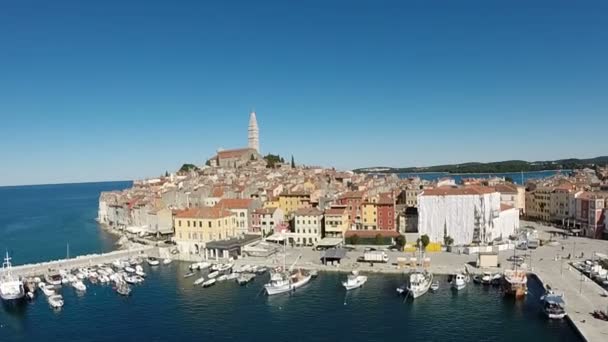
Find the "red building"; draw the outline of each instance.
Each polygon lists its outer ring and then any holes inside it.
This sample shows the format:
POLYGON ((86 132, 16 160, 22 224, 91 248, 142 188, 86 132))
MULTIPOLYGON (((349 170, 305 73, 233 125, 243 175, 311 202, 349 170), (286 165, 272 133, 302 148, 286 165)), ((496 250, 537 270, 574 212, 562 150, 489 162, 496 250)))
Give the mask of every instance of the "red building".
POLYGON ((377 220, 377 230, 396 230, 395 217, 395 201, 394 197, 390 194, 381 194, 376 204, 377 220))
POLYGON ((361 205, 363 202, 363 193, 359 192, 348 192, 343 195, 337 200, 337 204, 345 206, 348 214, 348 219, 351 226, 356 225, 360 219, 361 213, 361 205))

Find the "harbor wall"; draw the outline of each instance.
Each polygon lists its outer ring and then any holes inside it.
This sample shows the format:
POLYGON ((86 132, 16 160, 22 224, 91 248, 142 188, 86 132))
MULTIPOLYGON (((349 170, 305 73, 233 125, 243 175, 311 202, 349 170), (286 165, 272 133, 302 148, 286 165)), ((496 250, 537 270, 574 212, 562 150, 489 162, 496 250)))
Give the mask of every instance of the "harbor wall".
POLYGON ((74 258, 56 260, 32 264, 13 266, 12 273, 17 276, 24 277, 40 276, 53 271, 57 271, 63 269, 72 269, 92 266, 100 264, 110 263, 118 259, 125 259, 138 256, 144 256, 159 257, 159 252, 157 247, 151 246, 146 246, 125 250, 120 250, 102 254, 93 254, 78 256, 74 258))

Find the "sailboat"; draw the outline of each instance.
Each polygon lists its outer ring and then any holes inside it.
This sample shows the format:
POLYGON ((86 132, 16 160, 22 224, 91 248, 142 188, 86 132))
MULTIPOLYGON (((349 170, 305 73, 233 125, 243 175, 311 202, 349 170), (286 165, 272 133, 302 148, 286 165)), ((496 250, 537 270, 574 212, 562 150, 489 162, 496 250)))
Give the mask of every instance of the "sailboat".
POLYGON ((293 291, 307 284, 312 278, 309 272, 299 268, 294 270, 294 267, 301 257, 301 255, 299 255, 287 271, 286 266, 286 259, 285 243, 284 245, 284 250, 283 267, 273 270, 271 274, 270 282, 264 285, 267 295, 274 295, 293 291))
MULTIPOLYGON (((514 261, 512 269, 506 269, 503 274, 501 285, 502 289, 504 295, 514 295, 516 298, 523 297, 527 294, 527 273, 523 270, 517 268, 517 263, 514 261)), ((515 249, 513 261, 516 260, 515 255, 515 249)))
POLYGON ((12 269, 11 259, 7 251, 2 267, 2 271, 0 274, 0 298, 5 301, 17 301, 25 297, 25 291, 23 283, 18 277, 13 276, 11 271, 12 269))
MULTIPOLYGON (((420 269, 410 274, 409 279, 408 293, 414 299, 419 297, 427 293, 433 282, 433 274, 425 270, 420 269)), ((422 263, 422 251, 421 244, 419 244, 420 255, 420 259, 422 263)))

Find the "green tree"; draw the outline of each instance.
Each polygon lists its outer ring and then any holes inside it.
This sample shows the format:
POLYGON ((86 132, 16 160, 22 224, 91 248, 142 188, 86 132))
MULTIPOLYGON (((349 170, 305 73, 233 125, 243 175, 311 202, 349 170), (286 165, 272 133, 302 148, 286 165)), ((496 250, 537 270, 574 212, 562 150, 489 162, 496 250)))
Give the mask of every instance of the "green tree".
POLYGON ((255 161, 256 159, 254 154, 251 154, 250 159, 251 161, 255 161))
POLYGON ((169 177, 169 175, 168 171, 166 171, 164 176, 167 177, 169 177))
POLYGON ((444 239, 444 245, 446 246, 450 246, 454 243, 454 239, 453 238, 449 236, 445 236, 444 239))
POLYGON ((425 234, 420 237, 417 242, 419 243, 417 244, 421 244, 423 249, 427 249, 426 248, 430 243, 430 238, 425 234))
POLYGON ((291 157, 291 167, 293 168, 297 167, 295 165, 295 161, 293 155, 291 157))
POLYGON ((406 243, 406 239, 405 236, 401 235, 399 235, 395 240, 396 245, 402 248, 403 247, 404 247, 406 243))
POLYGON ((211 166, 211 160, 210 159, 206 161, 205 165, 207 166, 211 166))
POLYGON ((374 239, 374 244, 377 245, 382 245, 384 242, 384 240, 381 234, 377 234, 374 239))
POLYGON ((512 183, 513 185, 514 181, 513 178, 508 176, 506 178, 505 176, 505 181, 509 183, 512 183))
POLYGON ((185 163, 187 164, 183 164, 181 168, 180 167, 179 172, 189 172, 193 170, 198 172, 199 168, 193 164, 191 164, 185 163))
POLYGON ((358 244, 359 240, 359 236, 356 234, 355 234, 350 237, 350 244, 354 245, 358 244))

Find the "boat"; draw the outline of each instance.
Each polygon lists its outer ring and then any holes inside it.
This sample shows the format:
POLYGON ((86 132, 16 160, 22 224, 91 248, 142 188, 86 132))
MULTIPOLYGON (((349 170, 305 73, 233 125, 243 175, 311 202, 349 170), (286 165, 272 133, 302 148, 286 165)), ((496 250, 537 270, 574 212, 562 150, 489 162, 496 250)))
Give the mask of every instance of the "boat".
POLYGON ((226 279, 229 280, 233 280, 238 278, 239 276, 239 274, 237 273, 231 273, 227 275, 226 274, 226 279))
POLYGON ((255 273, 259 275, 261 275, 267 272, 269 270, 265 267, 261 267, 257 268, 255 273))
POLYGON ((5 301, 18 301, 25 297, 25 291, 23 281, 17 277, 12 274, 12 268, 11 259, 7 251, 4 261, 0 275, 0 298, 5 301))
POLYGON ((58 273, 47 273, 45 276, 45 281, 46 283, 54 286, 58 286, 62 285, 62 276, 58 273))
POLYGON ((205 277, 201 277, 197 279, 196 279, 193 284, 194 285, 198 285, 204 282, 205 281, 205 277))
POLYGON ((186 273, 184 276, 184 278, 188 278, 193 276, 196 274, 193 272, 188 272, 190 273, 186 273))
POLYGON ((131 288, 124 282, 120 282, 117 284, 116 291, 117 293, 123 296, 129 296, 131 292, 131 288))
POLYGON ((28 299, 33 300, 35 297, 35 293, 31 291, 27 291, 26 296, 28 299))
POLYGON ((490 285, 492 280, 492 274, 488 272, 484 272, 482 276, 481 277, 481 283, 484 285, 490 285))
POLYGON ((54 287, 54 286, 46 284, 47 283, 41 282, 38 285, 38 286, 41 290, 47 297, 56 294, 54 287))
POLYGON ((189 266, 190 270, 202 270, 208 268, 209 268, 210 264, 206 262, 198 262, 193 264, 192 264, 189 266))
POLYGON ((410 274, 409 281, 409 285, 407 289, 410 296, 415 299, 427 293, 433 281, 433 274, 426 271, 417 271, 410 274))
POLYGON ((515 295, 515 297, 522 297, 526 295, 527 291, 527 275, 524 270, 508 269, 504 271, 501 285, 502 289, 504 295, 515 295))
POLYGON ((455 275, 452 281, 452 288, 456 289, 457 290, 461 290, 465 288, 467 283, 466 278, 463 274, 459 273, 455 275))
POLYGON ((148 275, 144 272, 139 270, 136 270, 135 274, 138 276, 142 277, 143 278, 144 278, 148 275))
POLYGON ((563 295, 559 295, 552 292, 553 291, 549 291, 540 298, 543 303, 542 311, 546 314, 548 318, 553 319, 560 319, 564 318, 567 314, 565 308, 565 302, 563 299, 563 295))
POLYGON ((131 266, 128 266, 124 267, 124 270, 129 273, 135 273, 136 270, 132 267, 131 266))
POLYGON ((239 285, 245 285, 250 282, 255 278, 255 275, 251 273, 243 273, 237 277, 236 280, 239 285))
POLYGON ((208 278, 214 278, 218 276, 219 275, 219 271, 214 271, 208 274, 208 278))
POLYGON ((358 271, 354 270, 351 274, 349 274, 346 280, 342 282, 342 284, 345 288, 348 292, 348 290, 352 290, 363 286, 367 280, 367 276, 359 275, 358 271))
POLYGON ((281 271, 272 273, 271 278, 269 283, 265 284, 265 288, 268 295, 274 295, 283 293, 287 292, 291 292, 307 284, 311 279, 311 277, 309 273, 301 269, 296 269, 295 271, 289 272, 283 272, 281 271))
POLYGON ((148 259, 147 257, 147 263, 151 266, 156 266, 160 265, 160 263, 158 259, 153 257, 149 257, 148 259))
POLYGON ((439 283, 440 282, 436 281, 431 284, 430 289, 433 291, 437 291, 439 288, 439 283))
POLYGON ((206 281, 202 284, 202 287, 209 287, 215 284, 216 283, 216 279, 212 278, 213 279, 210 279, 206 281))
POLYGON ((54 294, 54 295, 49 296, 47 300, 48 300, 49 305, 54 309, 60 309, 64 304, 63 298, 62 296, 58 294, 54 294))
POLYGON ((224 281, 228 279, 227 276, 228 275, 222 275, 218 277, 217 280, 219 282, 224 281))
POLYGON ((503 276, 499 273, 493 275, 490 281, 491 285, 495 286, 499 286, 501 282, 502 277, 503 276))
POLYGON ((232 269, 233 265, 233 264, 228 263, 230 264, 221 264, 217 266, 217 271, 220 272, 224 272, 229 270, 232 269))
POLYGON ((473 278, 473 282, 477 284, 480 284, 481 282, 481 276, 479 275, 474 275, 473 278))
POLYGON ((76 291, 83 292, 87 291, 85 290, 87 289, 85 284, 81 281, 75 281, 77 282, 73 282, 72 285, 76 291))
POLYGON ((312 270, 308 272, 310 273, 310 274, 313 279, 318 277, 318 271, 316 270, 312 270))
POLYGON ((167 265, 172 263, 172 259, 166 258, 163 260, 163 265, 167 265))
POLYGON ((396 288, 396 292, 399 294, 403 294, 407 292, 408 287, 407 283, 405 283, 396 288))

